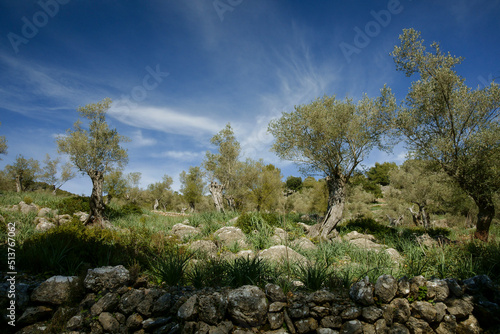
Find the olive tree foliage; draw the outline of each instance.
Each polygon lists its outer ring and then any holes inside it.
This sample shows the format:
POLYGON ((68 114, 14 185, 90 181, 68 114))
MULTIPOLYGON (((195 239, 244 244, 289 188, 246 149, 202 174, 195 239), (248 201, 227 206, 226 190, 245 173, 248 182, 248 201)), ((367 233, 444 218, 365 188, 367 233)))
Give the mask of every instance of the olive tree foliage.
POLYGON ((254 205, 257 211, 264 210, 274 210, 278 207, 279 201, 283 193, 282 175, 280 170, 271 164, 265 164, 263 160, 255 161, 249 161, 246 162, 250 167, 251 172, 246 174, 246 187, 248 190, 247 200, 254 205))
POLYGON ((104 175, 103 192, 107 194, 106 202, 109 203, 111 202, 112 198, 121 198, 125 197, 127 190, 127 180, 122 171, 118 169, 115 169, 111 171, 104 175))
POLYGON ((204 188, 204 179, 203 181, 204 174, 200 167, 191 166, 188 171, 189 172, 182 171, 180 175, 181 188, 180 191, 192 211, 196 210, 196 205, 201 202, 203 198, 204 188))
POLYGON ((53 194, 55 195, 58 189, 59 189, 68 181, 74 178, 76 174, 71 163, 68 162, 64 164, 59 168, 60 162, 60 158, 51 159, 50 155, 46 154, 44 161, 44 166, 42 169, 41 174, 39 178, 41 181, 45 182, 53 187, 53 194))
POLYGON ((89 120, 88 129, 83 128, 83 123, 78 119, 74 124, 73 129, 68 129, 66 135, 58 137, 57 142, 59 153, 63 153, 69 155, 70 160, 75 167, 83 174, 87 174, 91 179, 93 187, 90 199, 90 213, 86 224, 94 224, 103 226, 105 204, 103 200, 103 186, 105 174, 117 167, 121 169, 128 161, 127 151, 119 145, 128 140, 126 137, 119 135, 116 129, 110 129, 106 121, 106 114, 112 103, 111 99, 105 98, 104 100, 78 108, 78 112, 80 116, 89 120))
MULTIPOLYGON (((7 154, 7 142, 5 136, 0 136, 0 155, 3 154, 7 154)), ((0 159, 1 161, 1 156, 0 159)), ((1 122, 0 124, 1 126, 1 122)))
POLYGON ((218 153, 212 153, 208 150, 202 166, 206 171, 210 181, 209 190, 212 196, 217 211, 224 212, 224 207, 223 198, 225 198, 231 211, 235 209, 235 194, 238 190, 236 185, 238 170, 241 166, 239 159, 241 149, 239 143, 236 139, 230 124, 228 123, 225 128, 211 138, 211 143, 217 147, 218 153))
POLYGON ((396 108, 395 100, 390 89, 383 87, 380 98, 370 99, 365 95, 358 103, 354 103, 352 99, 339 100, 334 96, 325 96, 317 99, 307 105, 296 106, 294 111, 282 114, 281 118, 271 121, 268 130, 275 138, 272 149, 280 158, 293 161, 299 164, 304 174, 319 174, 325 177, 329 194, 328 201, 328 208, 323 222, 311 229, 311 236, 319 236, 326 238, 342 218, 346 196, 345 189, 349 179, 357 167, 369 153, 372 149, 376 147, 382 150, 389 150, 390 146, 383 141, 384 135, 389 134, 392 127, 393 115, 396 108))
POLYGON ((4 168, 11 179, 15 180, 16 188, 16 192, 21 192, 27 189, 39 176, 40 169, 39 162, 33 158, 27 159, 22 155, 18 155, 15 161, 12 165, 8 165, 4 168))
POLYGON ((412 83, 407 96, 398 113, 397 126, 407 140, 408 147, 419 157, 436 161, 441 167, 474 201, 478 208, 477 225, 475 237, 486 242, 488 238, 489 230, 495 211, 493 197, 500 187, 500 123, 500 87, 492 82, 488 87, 472 89, 465 84, 465 79, 459 76, 453 68, 462 62, 462 57, 456 57, 442 51, 438 43, 431 43, 431 51, 427 51, 419 32, 412 29, 405 29, 400 37, 400 46, 396 45, 392 54, 398 70, 402 71, 409 77, 416 75, 418 79, 412 83))
POLYGON ((165 211, 167 208, 171 203, 173 199, 173 193, 171 189, 171 185, 173 184, 173 178, 167 175, 163 175, 162 180, 148 185, 147 190, 149 200, 154 203, 152 208, 156 210, 160 205, 165 211))

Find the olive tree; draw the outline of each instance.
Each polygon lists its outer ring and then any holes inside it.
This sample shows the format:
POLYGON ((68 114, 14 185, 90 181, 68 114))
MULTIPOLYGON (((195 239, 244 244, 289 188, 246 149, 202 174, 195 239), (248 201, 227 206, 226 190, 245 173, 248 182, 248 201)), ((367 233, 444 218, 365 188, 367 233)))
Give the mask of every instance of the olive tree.
POLYGON ((76 175, 73 169, 73 167, 69 162, 64 164, 59 168, 60 158, 51 159, 50 155, 46 153, 46 157, 44 160, 44 166, 42 169, 42 173, 39 178, 42 181, 52 186, 54 195, 56 194, 57 190, 61 188, 65 183, 75 177, 76 175))
POLYGON ((326 96, 318 98, 309 104, 296 106, 294 111, 282 114, 281 118, 273 120, 269 123, 268 131, 273 135, 275 139, 272 149, 280 158, 294 161, 300 165, 303 173, 308 174, 318 173, 325 177, 329 195, 327 212, 323 221, 311 229, 310 235, 326 238, 342 218, 346 196, 345 189, 350 177, 358 166, 372 149, 376 147, 382 150, 388 150, 391 146, 384 143, 383 137, 390 132, 395 108, 395 101, 390 89, 383 87, 380 98, 370 99, 365 95, 358 103, 354 103, 352 99, 339 100, 334 96, 326 96))
POLYGON ((15 180, 16 188, 16 192, 22 192, 28 187, 36 180, 39 175, 40 168, 39 166, 39 162, 33 158, 27 159, 22 155, 18 155, 14 163, 5 167, 7 173, 11 179, 15 180))
POLYGON ((110 129, 106 121, 106 114, 112 103, 111 99, 107 98, 99 102, 80 107, 77 110, 80 116, 89 120, 88 130, 82 127, 83 123, 78 119, 74 124, 73 129, 68 129, 66 135, 57 137, 58 152, 68 154, 73 165, 83 174, 87 174, 91 179, 93 187, 90 199, 90 213, 86 224, 94 224, 103 226, 105 205, 103 199, 103 191, 104 175, 116 167, 121 167, 128 162, 128 156, 126 150, 119 145, 129 139, 119 135, 116 129, 110 129))
POLYGON ((489 227, 495 214, 494 195, 500 187, 500 123, 500 88, 495 82, 484 88, 472 89, 465 84, 465 79, 459 76, 453 68, 464 60, 442 51, 438 43, 431 43, 431 51, 427 51, 419 32, 412 29, 405 29, 400 37, 400 45, 395 47, 392 54, 398 70, 403 71, 409 77, 416 75, 418 80, 412 83, 407 96, 398 113, 397 126, 407 140, 408 147, 419 157, 436 161, 441 167, 474 201, 478 208, 477 225, 475 237, 484 241, 488 240, 489 227))
POLYGON ((233 211, 235 208, 235 203, 234 194, 237 190, 236 185, 238 170, 241 166, 239 159, 240 151, 240 144, 236 139, 230 124, 227 124, 225 128, 211 138, 211 143, 218 147, 218 153, 212 153, 207 151, 203 165, 207 173, 210 180, 209 190, 212 196, 217 211, 224 212, 223 197, 227 200, 229 206, 233 211))
POLYGON ((180 175, 180 181, 182 185, 180 191, 183 195, 184 199, 189 205, 192 211, 194 211, 197 203, 201 202, 203 197, 204 189, 203 177, 204 175, 200 167, 191 166, 188 172, 182 171, 180 175))

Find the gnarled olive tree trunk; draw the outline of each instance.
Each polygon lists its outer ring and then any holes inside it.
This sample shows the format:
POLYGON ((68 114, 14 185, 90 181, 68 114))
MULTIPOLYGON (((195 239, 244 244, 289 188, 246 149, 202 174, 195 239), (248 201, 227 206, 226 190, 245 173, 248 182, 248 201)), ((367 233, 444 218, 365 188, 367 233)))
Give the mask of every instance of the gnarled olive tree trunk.
POLYGON ((478 207, 478 210, 476 230, 474 234, 474 237, 484 242, 488 241, 489 231, 490 226, 493 219, 495 215, 495 209, 492 198, 491 196, 483 196, 480 198, 474 198, 475 203, 478 207))
POLYGON ((323 239, 329 239, 329 235, 335 228, 342 218, 345 205, 345 199, 346 195, 345 191, 346 183, 345 178, 341 177, 327 177, 326 179, 329 196, 328 201, 328 207, 326 215, 322 222, 311 227, 309 231, 309 237, 315 238, 319 236, 323 239))
POLYGON ((90 199, 90 210, 89 217, 85 223, 86 224, 92 224, 104 227, 104 215, 105 205, 103 199, 103 190, 104 176, 103 172, 99 171, 90 171, 89 175, 92 181, 93 187, 90 199))
POLYGON ((224 213, 223 200, 223 194, 224 186, 215 182, 211 182, 209 188, 209 190, 212 196, 217 211, 224 213))

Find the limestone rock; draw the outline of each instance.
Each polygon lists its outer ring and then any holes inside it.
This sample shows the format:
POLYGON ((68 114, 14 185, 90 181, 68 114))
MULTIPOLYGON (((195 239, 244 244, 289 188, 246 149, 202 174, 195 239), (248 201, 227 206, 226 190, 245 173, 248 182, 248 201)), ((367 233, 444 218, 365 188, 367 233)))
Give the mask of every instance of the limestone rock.
POLYGON ((285 295, 281 287, 275 284, 268 283, 265 287, 265 291, 266 295, 270 300, 272 302, 286 302, 287 300, 285 295))
POLYGON ((410 293, 410 283, 409 279, 405 276, 398 280, 398 289, 397 296, 400 297, 407 297, 410 293))
POLYGON ((82 315, 78 314, 70 318, 66 324, 66 329, 70 331, 75 331, 82 328, 83 323, 83 319, 82 315))
POLYGON ((53 309, 49 307, 45 306, 34 306, 32 307, 28 307, 17 320, 18 323, 23 324, 32 324, 41 320, 43 320, 49 318, 53 312, 53 309))
POLYGON ((99 315, 99 321, 101 325, 104 330, 113 333, 117 333, 120 327, 119 322, 115 319, 111 313, 107 312, 104 312, 99 315))
POLYGON ((198 241, 194 241, 189 247, 189 250, 193 252, 205 254, 206 255, 212 257, 216 256, 218 250, 216 245, 213 241, 207 240, 196 240, 198 241))
POLYGON ((368 307, 364 307, 362 310, 362 316, 366 321, 370 323, 374 323, 377 319, 381 318, 383 314, 383 311, 379 308, 375 306, 370 306, 368 307))
POLYGON ((38 213, 39 209, 39 208, 36 204, 32 203, 31 204, 27 204, 23 201, 22 201, 18 204, 18 208, 21 213, 25 214, 34 213, 38 213))
POLYGON ((45 220, 38 222, 35 228, 35 230, 41 232, 45 232, 55 227, 55 224, 49 222, 45 220))
POLYGON ((177 315, 180 318, 184 320, 192 320, 194 317, 198 312, 197 306, 198 302, 198 297, 197 295, 193 295, 183 304, 181 306, 178 310, 177 315))
POLYGON ((214 237, 218 238, 222 246, 230 247, 236 242, 240 248, 248 248, 246 241, 247 240, 246 236, 241 229, 233 226, 227 226, 221 228, 214 233, 214 237))
POLYGON ((268 313, 268 321, 270 325, 271 330, 275 330, 280 328, 283 326, 284 320, 284 313, 282 312, 275 312, 273 313, 268 313))
POLYGON ((326 303, 332 302, 335 298, 335 297, 331 292, 324 290, 319 290, 311 294, 310 299, 315 303, 319 305, 326 303))
POLYGON ((390 305, 392 306, 393 310, 393 318, 395 322, 401 323, 405 323, 408 319, 411 313, 410 305, 407 299, 401 298, 397 298, 392 301, 390 305))
POLYGON ((410 333, 416 333, 420 334, 434 333, 433 329, 430 326, 426 321, 412 317, 410 317, 408 321, 407 321, 405 325, 410 331, 410 333))
POLYGON ((436 318, 437 313, 436 309, 431 303, 423 301, 416 301, 411 304, 411 308, 412 312, 416 318, 426 320, 424 321, 430 322, 434 322, 436 318))
POLYGON ((110 266, 97 268, 88 270, 84 283, 85 288, 96 292, 105 288, 110 289, 115 289, 126 284, 130 281, 130 275, 128 270, 122 265, 117 266, 113 267, 110 266))
POLYGON ((280 263, 288 258, 291 262, 295 262, 301 264, 307 264, 307 258, 300 254, 290 248, 283 245, 276 245, 278 246, 273 246, 268 249, 261 251, 258 255, 259 258, 265 260, 277 263, 280 263))
POLYGON ((228 294, 228 310, 230 315, 236 324, 245 327, 256 327, 264 324, 267 318, 268 303, 264 292, 255 286, 246 285, 237 289, 231 290, 228 294))
POLYGON ((378 278, 376 282, 374 291, 375 295, 379 300, 381 302, 386 304, 390 302, 395 296, 397 292, 398 288, 398 282, 393 276, 389 275, 383 275, 378 278))
POLYGON ((216 292, 209 295, 199 296, 198 301, 198 308, 199 316, 200 320, 205 322, 210 325, 217 325, 225 316, 227 304, 226 300, 220 293, 216 292))
POLYGON ((391 327, 389 331, 390 334, 410 334, 410 332, 407 327, 402 324, 398 323, 394 323, 391 327))
POLYGON ((445 315, 443 319, 435 330, 436 334, 447 334, 456 333, 457 324, 456 319, 453 315, 445 315))
POLYGON ((136 331, 139 330, 142 326, 143 318, 140 314, 134 313, 127 318, 126 323, 127 328, 132 331, 136 331))
POLYGON ((109 292, 101 298, 92 306, 90 310, 92 315, 96 316, 103 312, 114 311, 118 305, 120 296, 116 293, 112 292, 109 292))
POLYGON ((54 276, 49 278, 33 291, 31 298, 33 302, 48 303, 58 305, 62 304, 68 301, 72 296, 72 290, 82 283, 78 282, 78 277, 74 276, 54 276))
POLYGON ((122 295, 120 299, 119 306, 120 311, 127 315, 132 313, 136 309, 139 304, 144 298, 144 291, 142 290, 132 289, 122 295))
POLYGON ((53 213, 52 209, 44 207, 39 210, 37 214, 37 217, 45 217, 53 215, 53 213))
POLYGON ((465 300, 461 299, 450 299, 452 300, 447 300, 445 303, 447 306, 448 313, 456 317, 457 320, 461 319, 466 318, 472 313, 474 307, 471 303, 465 300))
POLYGON ((357 239, 363 239, 368 240, 374 242, 376 242, 376 238, 372 235, 368 234, 363 234, 356 231, 352 231, 344 236, 343 239, 349 241, 357 239))
POLYGON ((344 323, 341 328, 340 333, 343 334, 361 334, 363 331, 363 326, 359 320, 351 320, 349 321, 344 323))
POLYGON ((357 282, 353 284, 350 290, 349 295, 354 301, 366 306, 374 305, 373 292, 373 284, 370 283, 368 277, 365 277, 364 279, 357 282))
POLYGON ((380 250, 384 248, 384 246, 380 244, 378 244, 368 239, 360 238, 356 239, 353 239, 349 241, 349 243, 355 246, 363 249, 372 250, 380 250))
POLYGON ((196 235, 200 233, 200 229, 196 228, 192 226, 181 223, 178 223, 173 226, 170 233, 177 236, 181 239, 196 235))
POLYGON ((333 316, 327 316, 323 318, 322 318, 320 323, 321 327, 331 328, 336 329, 340 329, 342 325, 342 318, 339 316, 335 316, 331 315, 333 316))
POLYGON ((301 237, 301 238, 294 240, 291 244, 293 247, 298 248, 304 250, 316 250, 318 247, 309 239, 305 237, 301 237))
POLYGON ((295 326, 297 330, 298 333, 301 334, 307 333, 315 330, 318 328, 318 324, 315 318, 308 318, 306 319, 302 319, 295 322, 295 326))
POLYGON ((436 302, 441 302, 448 298, 449 294, 449 289, 448 284, 445 280, 435 279, 426 282, 427 290, 427 299, 432 299, 436 302))

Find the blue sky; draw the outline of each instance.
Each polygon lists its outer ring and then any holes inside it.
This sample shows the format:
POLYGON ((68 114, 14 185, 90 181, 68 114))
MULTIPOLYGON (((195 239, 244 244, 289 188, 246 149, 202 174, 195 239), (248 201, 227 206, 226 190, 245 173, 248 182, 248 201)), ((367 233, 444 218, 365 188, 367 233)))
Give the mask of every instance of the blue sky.
MULTIPOLYGON (((281 161, 269 150, 273 139, 266 131, 270 120, 292 110, 294 105, 305 104, 324 94, 359 99, 364 92, 375 98, 384 84, 389 84, 399 101, 403 100, 411 81, 396 69, 390 54, 403 28, 414 27, 427 42, 440 41, 442 48, 466 59, 457 69, 471 87, 483 86, 500 75, 500 0, 474 1, 456 0, 434 1, 399 0, 369 1, 314 1, 282 0, 270 1, 230 0, 150 1, 107 1, 60 0, 20 1, 0 0, 0 133, 8 139, 8 155, 2 157, 0 169, 13 162, 18 153, 42 161, 46 153, 57 157, 55 137, 65 132, 78 119, 76 108, 109 97, 115 102, 109 113, 108 124, 133 140, 126 144, 130 160, 124 172, 141 172, 143 188, 167 174, 174 178, 174 190, 179 188, 178 176, 181 171, 200 164, 207 150, 215 149, 209 145, 210 138, 230 122, 241 145, 243 156, 275 164, 287 175, 300 175, 292 163, 281 161)), ((398 146, 392 155, 373 152, 363 163, 367 168, 376 162, 391 161, 401 163, 404 159, 404 147, 398 146)), ((91 184, 86 176, 71 180, 62 188, 79 194, 90 194, 91 184)))

